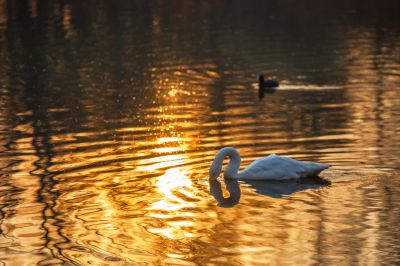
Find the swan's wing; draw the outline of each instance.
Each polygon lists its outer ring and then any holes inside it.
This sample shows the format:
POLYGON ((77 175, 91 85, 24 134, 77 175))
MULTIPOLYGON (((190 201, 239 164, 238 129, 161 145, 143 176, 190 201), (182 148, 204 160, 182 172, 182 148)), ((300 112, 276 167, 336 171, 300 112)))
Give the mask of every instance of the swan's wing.
POLYGON ((267 157, 262 158, 258 159, 253 162, 239 174, 239 178, 243 179, 260 180, 280 180, 295 179, 303 177, 317 176, 320 172, 328 167, 328 165, 309 162, 303 162, 293 159, 276 155, 273 154, 267 157))
POLYGON ((243 171, 239 173, 239 178, 243 179, 256 180, 282 180, 294 178, 299 178, 300 176, 295 172, 291 171, 290 167, 287 167, 287 163, 279 156, 274 155, 270 155, 270 156, 258 159, 254 161, 247 167, 243 171))

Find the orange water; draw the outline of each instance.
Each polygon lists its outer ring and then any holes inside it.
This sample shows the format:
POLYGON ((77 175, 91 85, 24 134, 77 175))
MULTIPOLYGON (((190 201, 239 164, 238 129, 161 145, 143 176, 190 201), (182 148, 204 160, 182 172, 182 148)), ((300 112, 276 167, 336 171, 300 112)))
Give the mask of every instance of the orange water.
POLYGON ((397 12, 399 5, 396 1, 387 1, 385 5, 372 1, 329 4, 311 1, 308 7, 290 1, 268 2, 208 1, 116 1, 104 2, 24 1, 0 1, 0 261, 7 265, 338 265, 363 265, 394 264, 400 261, 400 233, 398 226, 400 195, 400 23, 397 12), (208 169, 216 152, 223 146, 235 146, 242 155, 242 164, 246 165, 257 158, 273 153, 330 164, 331 168, 322 173, 326 183, 240 183, 208 182, 208 169), (256 76, 259 72, 280 80, 281 88, 259 100, 256 76))

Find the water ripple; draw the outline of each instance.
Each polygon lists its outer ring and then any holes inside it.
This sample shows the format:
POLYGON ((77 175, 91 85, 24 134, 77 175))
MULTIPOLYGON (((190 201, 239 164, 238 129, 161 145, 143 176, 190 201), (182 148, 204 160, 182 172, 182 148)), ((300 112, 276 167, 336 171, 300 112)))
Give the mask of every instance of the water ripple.
POLYGON ((371 2, 321 3, 314 1, 306 6, 291 1, 242 3, 238 1, 224 2, 151 2, 131 1, 77 3, 21 1, 6 3, 0 2, 0 232, 0 253, 4 263, 15 265, 40 264, 95 265, 234 265, 396 264, 399 260, 399 237, 396 231, 399 201, 400 85, 398 2, 390 1, 378 7, 371 2), (224 146, 234 146, 241 152, 243 165, 272 153, 331 164, 331 168, 322 174, 327 183, 237 183, 234 189, 222 181, 216 194, 208 179, 208 169, 217 151, 224 146), (279 79, 281 85, 277 91, 259 98, 256 74, 279 79))

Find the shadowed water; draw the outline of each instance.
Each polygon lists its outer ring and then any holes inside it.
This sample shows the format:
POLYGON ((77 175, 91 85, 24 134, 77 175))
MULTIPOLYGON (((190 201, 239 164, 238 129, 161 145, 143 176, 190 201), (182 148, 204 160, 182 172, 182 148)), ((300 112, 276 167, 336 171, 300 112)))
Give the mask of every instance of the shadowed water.
POLYGON ((290 0, 278 1, 11 1, 0 0, 0 261, 6 265, 359 265, 397 264, 400 260, 400 163, 400 4, 396 1, 309 1, 305 4, 290 0), (217 151, 223 146, 235 146, 241 154, 243 165, 272 153, 328 164, 332 167, 322 173, 323 180, 276 182, 240 182, 208 179, 208 169, 217 151), (280 81, 280 89, 260 99, 256 76, 260 73, 280 81))

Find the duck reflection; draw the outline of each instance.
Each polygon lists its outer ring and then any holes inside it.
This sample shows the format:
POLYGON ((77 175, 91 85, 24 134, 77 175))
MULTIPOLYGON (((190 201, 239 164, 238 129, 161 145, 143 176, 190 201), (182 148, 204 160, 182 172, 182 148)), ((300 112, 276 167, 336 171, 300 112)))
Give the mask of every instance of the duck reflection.
MULTIPOLYGON (((309 189, 318 189, 329 185, 332 183, 325 179, 318 177, 310 178, 297 180, 275 181, 265 180, 261 181, 251 180, 242 182, 259 194, 275 198, 281 198, 295 193, 301 191, 309 189)), ((210 193, 217 201, 219 207, 229 208, 238 204, 240 200, 241 192, 238 180, 232 179, 224 179, 227 191, 230 193, 229 197, 224 197, 221 185, 218 179, 209 178, 210 193)))
POLYGON ((258 92, 258 96, 261 101, 265 96, 265 94, 271 94, 275 93, 276 89, 275 88, 269 89, 265 89, 261 87, 260 87, 258 92))

